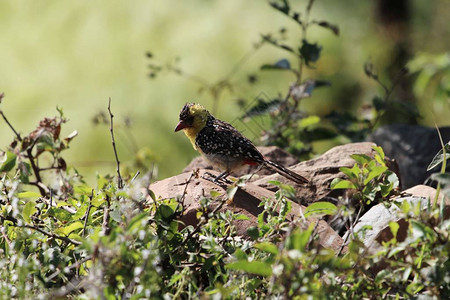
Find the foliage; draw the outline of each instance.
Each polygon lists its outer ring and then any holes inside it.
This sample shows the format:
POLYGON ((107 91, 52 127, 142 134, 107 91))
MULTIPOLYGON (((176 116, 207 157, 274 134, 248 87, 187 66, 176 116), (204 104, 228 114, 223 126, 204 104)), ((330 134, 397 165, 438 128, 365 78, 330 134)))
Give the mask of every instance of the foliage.
MULTIPOLYGON (((60 109, 60 116, 53 118, 46 118, 26 137, 32 141, 27 148, 23 146, 26 139, 17 134, 14 141, 2 155, 1 200, 2 204, 0 250, 1 298, 72 298, 141 299, 217 297, 230 299, 253 298, 349 298, 410 297, 414 295, 444 296, 450 293, 449 266, 449 237, 450 223, 431 210, 424 212, 406 202, 397 203, 409 225, 406 240, 397 240, 398 223, 391 223, 392 240, 384 244, 378 253, 370 253, 357 234, 352 234, 347 247, 338 252, 322 247, 318 223, 321 216, 338 214, 341 207, 321 201, 310 206, 299 216, 294 216, 290 200, 295 194, 293 187, 277 182, 271 182, 279 187, 274 199, 261 200, 262 211, 255 226, 247 229, 248 239, 237 235, 234 225, 237 220, 247 220, 246 216, 222 209, 225 202, 214 193, 200 200, 201 208, 197 214, 198 224, 186 226, 179 221, 185 210, 184 195, 168 199, 159 199, 147 188, 147 180, 125 178, 123 188, 119 188, 120 181, 112 177, 98 175, 96 186, 88 186, 70 166, 56 163, 64 161, 60 152, 67 147, 67 141, 58 135, 64 120, 60 109), (42 166, 43 152, 49 152, 51 168, 42 166), (50 174, 37 179, 36 171, 50 174), (23 169, 25 163, 36 166, 23 169)), ((361 201, 373 201, 373 194, 382 193, 381 202, 395 186, 395 179, 386 167, 382 148, 374 148, 376 152, 374 159, 359 155, 352 156, 357 162, 352 169, 344 170, 350 179, 335 183, 335 187, 343 184, 358 190, 361 201)), ((246 183, 244 179, 228 191, 231 198, 238 186, 246 183)), ((194 172, 184 184, 189 185, 192 178, 198 175, 194 172)))
POLYGON ((432 109, 438 111, 437 107, 442 107, 442 104, 446 102, 450 94, 450 52, 432 55, 423 53, 417 55, 414 59, 409 62, 408 67, 410 72, 417 75, 413 90, 415 95, 428 101, 434 100, 438 106, 432 107, 432 109))
POLYGON ((350 189, 355 190, 352 197, 362 205, 370 205, 373 201, 382 202, 388 199, 399 186, 399 180, 396 174, 388 169, 386 164, 384 152, 382 148, 378 146, 373 146, 375 153, 373 158, 363 154, 353 154, 351 156, 356 162, 352 168, 341 167, 340 171, 346 175, 347 179, 335 178, 331 183, 331 189, 350 189))

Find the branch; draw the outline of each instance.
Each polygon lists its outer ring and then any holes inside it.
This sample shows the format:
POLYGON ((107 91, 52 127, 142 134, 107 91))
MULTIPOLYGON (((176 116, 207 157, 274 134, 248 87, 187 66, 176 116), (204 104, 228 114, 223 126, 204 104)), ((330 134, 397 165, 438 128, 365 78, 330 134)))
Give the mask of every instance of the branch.
POLYGON ((3 111, 0 110, 0 113, 4 120, 14 133, 20 142, 21 140, 22 142, 22 139, 20 135, 15 129, 12 125, 8 120, 4 114, 3 111))
POLYGON ((111 98, 109 98, 108 109, 108 110, 110 117, 110 130, 112 142, 117 168, 116 170, 118 175, 118 188, 121 189, 123 188, 123 181, 120 172, 120 163, 117 152, 114 135, 113 128, 113 118, 114 116, 111 111, 110 107, 111 103, 111 98))
POLYGON ((106 198, 106 203, 104 207, 104 212, 102 226, 103 234, 105 235, 109 235, 110 231, 109 222, 110 203, 110 199, 108 195, 106 198))
POLYGON ((85 236, 85 232, 89 217, 90 211, 92 206, 92 202, 94 190, 92 188, 91 195, 89 197, 89 205, 86 213, 86 217, 84 221, 84 224, 82 233, 82 237, 83 237, 85 236))
POLYGON ((27 228, 40 232, 40 233, 52 238, 76 245, 81 245, 82 243, 65 236, 60 236, 56 234, 46 231, 40 228, 33 225, 26 224, 24 225, 19 225, 17 219, 13 217, 9 216, 8 217, 2 216, 0 214, 0 220, 1 218, 2 222, 7 221, 11 221, 15 227, 27 228))

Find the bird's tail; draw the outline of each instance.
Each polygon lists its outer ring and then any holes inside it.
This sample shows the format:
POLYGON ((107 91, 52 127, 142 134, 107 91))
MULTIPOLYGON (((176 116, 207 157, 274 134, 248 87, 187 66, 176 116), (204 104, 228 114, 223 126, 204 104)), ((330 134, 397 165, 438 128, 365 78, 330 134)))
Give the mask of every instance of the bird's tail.
POLYGON ((309 183, 309 181, 304 177, 284 167, 269 160, 265 160, 264 162, 264 166, 275 171, 279 174, 292 181, 298 184, 302 184, 309 183))

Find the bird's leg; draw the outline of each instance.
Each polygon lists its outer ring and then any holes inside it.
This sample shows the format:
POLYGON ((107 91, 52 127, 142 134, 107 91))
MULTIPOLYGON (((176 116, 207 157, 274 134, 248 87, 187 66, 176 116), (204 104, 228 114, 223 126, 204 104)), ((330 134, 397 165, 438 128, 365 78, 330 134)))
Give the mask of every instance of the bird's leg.
POLYGON ((231 181, 226 179, 229 174, 229 172, 227 171, 225 171, 223 172, 217 176, 214 180, 215 183, 219 183, 220 179, 221 180, 226 183, 230 184, 232 183, 231 181))
POLYGON ((226 184, 230 184, 233 182, 225 178, 229 175, 229 172, 226 171, 216 176, 209 172, 205 172, 203 176, 203 178, 214 183, 216 183, 220 184, 221 182, 226 184), (204 176, 207 175, 208 175, 208 177, 204 176))

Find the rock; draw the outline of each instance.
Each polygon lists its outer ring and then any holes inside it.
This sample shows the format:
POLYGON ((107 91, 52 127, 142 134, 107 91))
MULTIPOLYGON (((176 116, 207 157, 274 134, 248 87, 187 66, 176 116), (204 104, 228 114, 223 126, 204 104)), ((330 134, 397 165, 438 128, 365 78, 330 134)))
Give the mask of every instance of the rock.
MULTIPOLYGON (((381 203, 374 206, 362 216, 354 228, 354 232, 358 233, 364 226, 371 226, 372 228, 364 231, 364 235, 360 234, 363 238, 363 242, 368 248, 370 253, 376 253, 380 248, 382 243, 391 240, 393 236, 390 229, 389 224, 392 221, 396 222, 400 225, 396 236, 398 241, 404 241, 407 236, 408 227, 409 225, 407 221, 401 217, 399 207, 393 204, 388 208, 383 204, 381 203)), ((420 202, 422 210, 426 210, 429 202, 433 203, 436 192, 434 188, 428 186, 420 185, 404 191, 402 194, 408 195, 394 200, 400 203, 404 201, 408 201, 413 206, 420 202)), ((447 198, 445 201, 444 219, 450 219, 450 199, 447 198)), ((350 233, 348 231, 343 237, 344 241, 350 233)))
MULTIPOLYGON (((380 127, 367 139, 379 145, 384 149, 386 155, 395 160, 398 164, 403 187, 408 188, 418 184, 424 183, 431 174, 438 170, 433 170, 429 172, 426 171, 427 167, 441 147, 439 138, 436 129, 415 125, 396 124, 380 127)), ((450 127, 443 127, 439 129, 445 144, 450 140, 450 127)))
MULTIPOLYGON (((343 194, 344 190, 332 190, 329 188, 332 180, 338 177, 344 178, 344 174, 338 170, 342 167, 351 167, 356 163, 350 156, 353 154, 364 154, 373 157, 376 152, 371 148, 376 145, 367 141, 360 143, 355 143, 338 146, 331 149, 315 159, 299 163, 297 165, 290 167, 291 170, 301 175, 310 180, 310 185, 294 185, 296 191, 296 195, 301 204, 307 205, 311 203, 324 200, 329 202, 329 198, 337 198, 343 194)), ((254 181, 254 184, 274 191, 277 187, 266 183, 272 180, 280 181, 292 185, 292 182, 278 174, 273 174, 254 181)), ((394 162, 390 162, 388 165, 392 171, 396 172, 396 166, 394 162)))
MULTIPOLYGON (((236 227, 237 234, 248 239, 247 229, 252 226, 257 226, 258 220, 258 215, 264 210, 259 205, 263 198, 275 199, 274 193, 251 183, 247 183, 243 188, 239 188, 235 195, 232 203, 226 204, 227 198, 226 187, 218 185, 202 178, 204 171, 199 171, 199 177, 193 176, 194 172, 188 172, 153 183, 150 188, 155 194, 157 198, 162 199, 184 194, 184 199, 183 204, 185 209, 181 221, 186 225, 191 225, 195 227, 198 223, 197 217, 197 213, 200 208, 200 199, 210 196, 211 191, 219 192, 221 196, 213 203, 208 206, 208 210, 220 212, 228 210, 244 215, 249 219, 234 221, 233 225, 236 227)), ((305 230, 311 223, 317 224, 317 231, 319 235, 319 241, 322 247, 334 249, 333 250, 338 252, 343 242, 341 237, 324 221, 313 218, 309 218, 305 221, 301 220, 302 212, 306 208, 292 202, 292 209, 287 218, 305 230)), ((211 173, 217 175, 217 172, 211 171, 211 173)), ((154 201, 150 199, 147 201, 154 201)))
MULTIPOLYGON (((275 146, 270 146, 266 147, 262 146, 257 148, 265 158, 287 167, 291 166, 299 162, 297 158, 291 154, 275 146)), ((213 166, 204 158, 202 156, 198 156, 192 160, 190 164, 182 172, 189 172, 198 169, 205 169, 212 170, 213 166)), ((245 165, 241 168, 233 173, 232 175, 238 177, 255 172, 258 168, 258 166, 245 165)), ((269 169, 263 168, 255 173, 260 176, 265 175, 273 174, 274 172, 269 169)))

